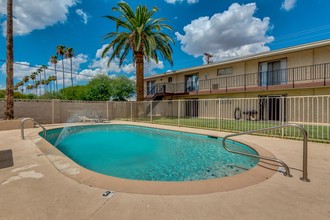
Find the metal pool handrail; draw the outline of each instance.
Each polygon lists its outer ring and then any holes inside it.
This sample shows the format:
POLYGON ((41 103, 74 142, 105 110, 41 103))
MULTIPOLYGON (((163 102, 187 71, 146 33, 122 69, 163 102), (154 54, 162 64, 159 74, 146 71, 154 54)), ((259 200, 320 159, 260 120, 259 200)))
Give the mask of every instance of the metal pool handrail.
POLYGON ((303 176, 299 179, 306 182, 311 182, 308 178, 307 169, 307 163, 308 143, 308 137, 307 132, 301 125, 295 124, 284 124, 286 125, 282 125, 265 128, 254 130, 233 134, 227 135, 223 138, 222 143, 223 147, 229 152, 243 155, 258 158, 272 161, 280 163, 285 169, 287 171, 283 174, 286 176, 291 177, 290 170, 288 166, 282 161, 278 159, 257 155, 231 150, 227 147, 225 142, 228 138, 236 136, 242 136, 240 135, 250 134, 263 131, 273 130, 281 128, 290 127, 294 127, 299 128, 303 136, 303 176))
POLYGON ((32 118, 23 118, 21 121, 21 136, 23 140, 25 139, 24 136, 24 125, 25 121, 26 121, 30 120, 34 122, 34 124, 36 124, 43 129, 43 138, 47 139, 46 138, 46 128, 32 118))

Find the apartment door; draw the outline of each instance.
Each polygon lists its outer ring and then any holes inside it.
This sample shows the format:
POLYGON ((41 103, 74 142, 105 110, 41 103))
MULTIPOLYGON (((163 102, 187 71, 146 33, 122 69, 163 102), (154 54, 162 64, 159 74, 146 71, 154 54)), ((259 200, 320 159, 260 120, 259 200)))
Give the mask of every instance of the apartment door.
POLYGON ((155 92, 156 81, 147 81, 147 95, 154 95, 156 91, 155 92))
POLYGON ((198 74, 195 74, 191 75, 185 76, 185 92, 191 92, 196 91, 198 90, 199 80, 198 74))
POLYGON ((287 78, 286 63, 287 63, 286 59, 282 59, 280 60, 269 62, 265 62, 259 63, 259 86, 276 85, 283 84, 287 83, 287 78))
POLYGON ((273 96, 260 96, 259 103, 259 118, 260 120, 281 121, 286 121, 286 100, 285 96, 281 95, 277 95, 273 96))
POLYGON ((185 116, 188 117, 198 117, 198 99, 188 99, 190 100, 185 100, 185 116))

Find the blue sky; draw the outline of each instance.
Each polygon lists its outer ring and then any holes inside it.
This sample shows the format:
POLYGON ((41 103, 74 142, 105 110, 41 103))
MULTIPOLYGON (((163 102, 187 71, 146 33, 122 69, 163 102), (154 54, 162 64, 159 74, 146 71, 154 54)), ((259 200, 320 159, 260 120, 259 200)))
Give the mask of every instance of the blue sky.
MULTIPOLYGON (((252 1, 208 0, 146 0, 140 1, 126 0, 134 8, 139 4, 146 5, 150 8, 156 6, 159 10, 154 17, 164 17, 168 19, 166 23, 173 27, 173 32, 168 33, 175 41, 173 57, 175 65, 171 66, 165 61, 146 63, 145 76, 205 64, 203 53, 207 52, 214 55, 213 62, 266 51, 273 50, 330 38, 330 1, 326 0, 256 0, 252 1)), ((100 54, 104 46, 109 42, 102 39, 103 35, 114 30, 114 24, 109 20, 101 17, 105 15, 118 15, 111 10, 120 1, 107 0, 14 0, 14 36, 15 61, 23 65, 15 64, 15 83, 21 80, 23 76, 31 74, 37 66, 44 64, 53 69, 49 61, 50 56, 55 54, 56 45, 63 45, 74 48, 75 56, 73 60, 75 76, 75 84, 83 84, 90 78, 99 73, 106 73, 110 75, 125 75, 134 79, 135 71, 129 56, 123 66, 119 67, 116 60, 107 67, 107 59, 101 59, 100 54)), ((0 0, 0 60, 6 59, 6 40, 5 36, 6 24, 6 0, 0 0)), ((0 89, 5 87, 5 63, 0 61, 0 89)), ((64 63, 67 69, 69 61, 65 59, 64 63)), ((52 70, 48 70, 47 74, 54 75, 52 70)), ((58 65, 58 70, 62 66, 58 65)))

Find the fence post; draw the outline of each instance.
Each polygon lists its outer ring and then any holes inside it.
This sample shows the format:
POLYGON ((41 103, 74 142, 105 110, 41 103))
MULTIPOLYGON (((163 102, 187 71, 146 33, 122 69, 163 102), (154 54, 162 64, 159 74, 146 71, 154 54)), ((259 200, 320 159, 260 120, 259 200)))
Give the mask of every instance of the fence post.
POLYGON ((130 105, 130 109, 131 121, 133 121, 133 105, 132 107, 133 103, 131 100, 130 105))
MULTIPOLYGON (((286 124, 285 123, 285 117, 284 119, 285 115, 285 111, 284 113, 285 109, 285 97, 282 96, 281 99, 281 111, 282 125, 286 124)), ((282 127, 282 132, 281 130, 282 134, 282 140, 284 137, 284 127, 282 127)))
POLYGON ((152 101, 150 101, 150 123, 152 123, 152 101))
POLYGON ((180 126, 180 119, 181 105, 181 100, 179 100, 178 103, 178 126, 180 126))
POLYGON ((106 104, 106 111, 107 113, 106 112, 107 116, 107 121, 109 121, 109 101, 107 101, 106 104))
POLYGON ((218 129, 220 132, 220 97, 218 100, 218 129))

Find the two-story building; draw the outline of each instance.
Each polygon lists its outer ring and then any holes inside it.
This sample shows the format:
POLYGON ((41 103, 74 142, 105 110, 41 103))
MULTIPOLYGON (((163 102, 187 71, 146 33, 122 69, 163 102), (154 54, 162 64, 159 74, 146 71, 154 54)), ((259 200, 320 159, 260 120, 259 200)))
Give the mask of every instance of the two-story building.
POLYGON ((217 63, 213 63, 195 67, 183 69, 151 76, 145 78, 145 100, 194 99, 201 99, 230 97, 242 98, 266 96, 289 96, 330 94, 330 39, 268 52, 253 55, 225 61, 217 63))
POLYGON ((195 117, 200 116, 200 108, 198 105, 198 99, 245 98, 259 98, 259 107, 255 107, 255 112, 259 112, 258 120, 286 120, 286 114, 282 114, 286 108, 285 97, 296 96, 305 96, 330 95, 330 39, 316 42, 268 52, 238 58, 217 63, 213 63, 195 67, 183 69, 151 76, 145 78, 145 100, 188 100, 186 107, 186 115, 195 117))

